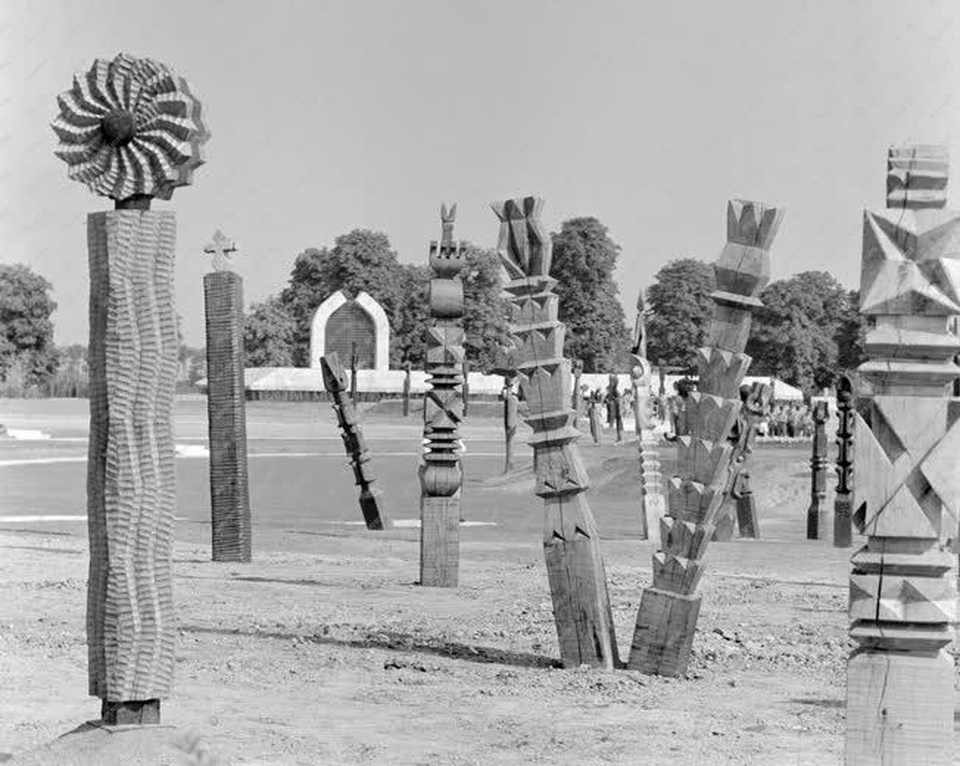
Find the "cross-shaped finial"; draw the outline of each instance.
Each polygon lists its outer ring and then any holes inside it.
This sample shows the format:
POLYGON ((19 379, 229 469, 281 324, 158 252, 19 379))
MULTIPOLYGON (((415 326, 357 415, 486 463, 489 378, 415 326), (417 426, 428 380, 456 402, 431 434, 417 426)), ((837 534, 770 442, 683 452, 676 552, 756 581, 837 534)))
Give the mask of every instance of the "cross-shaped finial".
POLYGON ((213 255, 213 267, 215 271, 221 271, 228 270, 230 266, 230 254, 236 251, 236 247, 233 241, 227 237, 218 229, 213 235, 212 242, 204 247, 204 252, 213 255))

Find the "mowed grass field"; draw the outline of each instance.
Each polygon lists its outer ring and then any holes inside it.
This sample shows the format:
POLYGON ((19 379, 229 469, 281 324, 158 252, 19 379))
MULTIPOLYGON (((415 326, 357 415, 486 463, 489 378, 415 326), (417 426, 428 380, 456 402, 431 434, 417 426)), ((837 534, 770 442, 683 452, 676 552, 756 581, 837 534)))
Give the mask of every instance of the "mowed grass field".
MULTIPOLYGON (((502 430, 495 405, 478 406, 465 425, 463 515, 460 586, 452 590, 417 586, 420 421, 381 407, 369 411, 363 425, 388 514, 399 526, 381 533, 362 528, 356 491, 329 403, 248 403, 249 461, 254 528, 254 563, 246 565, 211 563, 205 401, 180 399, 176 411, 178 499, 174 573, 178 628, 175 692, 164 704, 164 721, 199 733, 225 764, 397 764, 415 766, 527 764, 840 764, 842 751, 847 637, 847 581, 851 551, 804 539, 810 492, 810 443, 760 444, 751 468, 763 539, 713 544, 708 551, 700 620, 689 673, 682 679, 662 679, 628 671, 557 670, 556 634, 542 553, 543 502, 534 496, 526 429, 518 432, 517 471, 504 476, 502 430)), ((86 688, 85 602, 87 554, 85 501, 86 401, 0 401, 0 422, 11 428, 40 429, 52 438, 38 441, 0 440, 0 705, 0 759, 40 747, 100 712, 86 688)), ((603 445, 579 442, 592 483, 588 496, 600 530, 621 659, 627 660, 642 588, 649 584, 652 545, 639 539, 636 441, 614 446, 607 431, 603 445)), ((664 475, 672 474, 675 449, 661 444, 664 475)))

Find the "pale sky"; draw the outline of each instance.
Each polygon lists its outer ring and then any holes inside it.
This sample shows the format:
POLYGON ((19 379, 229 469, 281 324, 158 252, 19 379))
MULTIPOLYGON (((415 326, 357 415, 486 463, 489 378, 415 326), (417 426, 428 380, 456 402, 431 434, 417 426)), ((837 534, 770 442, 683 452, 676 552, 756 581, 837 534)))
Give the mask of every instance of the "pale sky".
POLYGON ((120 51, 161 60, 186 78, 201 101, 212 136, 193 184, 153 208, 177 210, 178 219, 177 303, 189 344, 203 344, 202 276, 210 267, 202 248, 218 227, 238 243, 234 268, 244 276, 247 303, 283 288, 296 254, 359 226, 387 232, 402 261, 425 263, 429 239, 439 237, 439 202, 458 202, 457 237, 493 247, 499 227, 489 201, 534 193, 545 198, 544 223, 554 231, 565 218, 594 214, 623 248, 617 275, 629 322, 638 291, 666 261, 683 255, 713 262, 724 243, 726 199, 741 197, 785 206, 787 214, 771 253, 774 279, 810 269, 828 269, 850 288, 858 283, 862 207, 883 207, 886 149, 890 143, 947 143, 960 158, 960 113, 957 106, 960 4, 955 0, 616 2, 401 0, 322 2, 0 0, 0 262, 26 262, 55 284, 57 343, 88 341, 86 214, 113 206, 67 177, 67 165, 53 156, 56 96, 97 58, 111 59, 120 51))

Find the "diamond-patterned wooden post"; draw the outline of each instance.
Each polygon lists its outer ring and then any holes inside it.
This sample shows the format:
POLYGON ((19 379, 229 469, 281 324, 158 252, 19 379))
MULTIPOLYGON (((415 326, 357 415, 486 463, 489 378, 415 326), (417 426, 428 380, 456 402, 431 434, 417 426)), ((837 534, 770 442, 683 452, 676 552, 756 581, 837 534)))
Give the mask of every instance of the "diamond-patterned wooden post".
POLYGON ((442 235, 441 242, 431 241, 429 261, 433 274, 430 284, 430 304, 432 323, 427 332, 427 356, 428 390, 424 400, 424 438, 428 443, 420 470, 421 497, 420 582, 423 586, 456 587, 458 583, 460 503, 462 476, 459 453, 459 425, 464 415, 463 382, 464 362, 463 335, 463 286, 459 275, 465 260, 465 247, 453 239, 456 204, 448 210, 444 204, 441 208, 442 235))
POLYGON ((736 200, 727 205, 727 243, 714 267, 718 289, 712 294, 714 309, 705 348, 699 349, 699 391, 688 394, 686 420, 689 434, 678 436, 678 475, 671 480, 669 490, 669 514, 661 522, 662 547, 653 558, 653 585, 643 592, 628 666, 647 673, 674 676, 686 673, 700 606, 700 596, 695 593, 705 565, 701 562, 723 505, 733 447, 727 439, 741 407, 740 384, 752 360, 743 352, 749 332, 752 311, 762 305, 757 296, 769 279, 769 250, 784 212, 760 203, 736 200))
POLYGON ((176 504, 176 481, 172 415, 178 360, 178 338, 173 284, 176 228, 175 212, 149 210, 153 198, 169 199, 176 188, 191 183, 194 170, 202 164, 201 147, 211 136, 200 118, 201 107, 184 80, 158 61, 121 54, 110 61, 96 59, 90 71, 75 75, 72 88, 59 96, 60 113, 51 125, 61 141, 55 155, 67 162, 70 177, 86 184, 95 193, 114 199, 116 210, 89 214, 87 228, 91 288, 89 360, 90 431, 88 452, 87 505, 90 554, 87 607, 88 693, 101 698, 101 718, 107 725, 160 723, 160 700, 169 696, 173 684, 175 629, 171 576, 171 555, 176 504))
POLYGON ((218 230, 203 251, 213 256, 214 271, 204 275, 204 291, 206 324, 207 396, 212 534, 212 557, 214 561, 235 562, 250 562, 252 557, 251 520, 248 483, 243 341, 243 300, 242 277, 230 269, 229 255, 237 250, 232 241, 218 230))
POLYGON ((510 279, 505 287, 510 307, 510 331, 514 341, 513 359, 524 398, 530 408, 527 420, 534 432, 530 442, 534 450, 535 493, 545 500, 544 548, 563 667, 575 667, 584 664, 611 669, 618 664, 617 649, 597 526, 585 496, 589 481, 575 442, 579 437, 571 404, 571 362, 563 357, 565 325, 558 321, 558 296, 552 291, 557 281, 549 276, 552 253, 552 241, 540 222, 541 198, 529 197, 493 203, 493 209, 500 221, 498 253, 510 279))
POLYGON ((960 340, 947 329, 951 317, 960 314, 960 213, 944 209, 947 174, 946 150, 935 147, 891 148, 888 161, 888 211, 864 213, 860 311, 873 320, 866 339, 867 360, 857 371, 871 392, 857 400, 855 422, 854 522, 868 543, 853 555, 850 583, 850 636, 857 644, 847 665, 846 763, 852 766, 909 765, 946 766, 954 761, 954 663, 949 648, 953 640, 957 598, 955 556, 945 548, 945 538, 955 536, 960 506, 960 401, 947 393, 960 371, 954 359, 960 340))

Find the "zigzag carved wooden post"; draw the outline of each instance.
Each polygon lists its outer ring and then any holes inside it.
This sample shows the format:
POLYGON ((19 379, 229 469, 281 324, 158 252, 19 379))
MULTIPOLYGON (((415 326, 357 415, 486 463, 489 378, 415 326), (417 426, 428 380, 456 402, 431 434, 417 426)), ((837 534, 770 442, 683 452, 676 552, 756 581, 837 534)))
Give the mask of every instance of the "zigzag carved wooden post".
POLYGON ((762 305, 757 297, 769 279, 769 250, 784 212, 760 203, 736 200, 729 202, 727 214, 727 243, 715 265, 718 290, 711 294, 715 304, 706 347, 699 349, 699 390, 688 395, 687 412, 688 435, 678 436, 678 475, 671 480, 669 491, 669 515, 661 521, 662 548, 653 558, 653 586, 643 592, 628 666, 647 673, 676 676, 686 672, 701 601, 696 591, 704 566, 702 559, 725 499, 732 446, 727 439, 741 407, 739 387, 752 359, 743 352, 749 332, 752 311, 762 305))
POLYGON ((236 250, 233 242, 218 230, 203 251, 213 255, 213 270, 204 276, 206 332, 208 433, 209 439, 212 536, 212 557, 214 561, 235 562, 250 562, 252 558, 251 520, 248 483, 243 342, 243 302, 242 277, 229 268, 229 254, 236 250))
POLYGON ((383 510, 382 494, 379 489, 372 486, 375 480, 369 467, 370 458, 360 425, 360 420, 352 397, 349 392, 349 379, 335 351, 320 357, 322 375, 326 391, 331 395, 333 407, 338 419, 342 440, 353 470, 356 484, 360 487, 359 502, 367 529, 380 530, 390 528, 390 523, 383 510))
POLYGON ((541 198, 529 197, 491 204, 500 221, 498 253, 510 279, 505 287, 510 307, 510 329, 514 342, 513 359, 524 398, 529 407, 528 423, 534 431, 530 443, 534 450, 535 492, 545 500, 544 547, 563 667, 575 667, 584 664, 611 669, 618 664, 617 649, 597 526, 584 494, 590 483, 575 443, 579 436, 574 424, 576 414, 571 407, 571 362, 563 357, 565 327, 558 319, 558 296, 552 291, 556 281, 549 276, 552 253, 552 241, 540 222, 541 198))
POLYGON ((185 81, 160 62, 120 54, 111 61, 97 59, 89 71, 74 76, 73 87, 59 96, 60 113, 51 125, 61 141, 55 155, 67 162, 71 178, 85 183, 93 192, 114 199, 116 210, 89 214, 87 225, 91 285, 89 362, 90 408, 87 503, 90 555, 87 608, 87 628, 89 693, 102 699, 101 717, 106 724, 160 723, 160 700, 169 696, 173 682, 175 629, 171 576, 171 554, 176 503, 176 483, 172 415, 178 360, 178 337, 173 286, 176 226, 174 211, 150 211, 152 197, 169 199, 175 189, 191 183, 194 170, 203 163, 200 150, 210 135, 200 118, 200 105, 185 81))
POLYGON ((853 426, 854 398, 853 385, 849 376, 843 375, 840 380, 837 389, 837 409, 838 425, 837 434, 838 454, 836 464, 836 470, 838 479, 835 497, 834 514, 833 543, 835 547, 850 547, 852 543, 852 500, 851 488, 853 457, 853 426))
POLYGON ((463 285, 459 275, 465 260, 465 247, 453 239, 456 204, 448 211, 445 205, 441 207, 442 237, 440 242, 431 241, 429 261, 434 275, 430 282, 430 304, 432 324, 427 331, 427 354, 428 390, 424 400, 424 436, 428 446, 420 469, 421 495, 420 581, 423 586, 454 587, 458 584, 460 503, 462 476, 459 454, 459 425, 464 415, 463 285))
POLYGON ((947 393, 960 371, 953 357, 960 348, 960 340, 947 329, 952 316, 960 314, 960 213, 944 209, 948 165, 945 150, 937 147, 891 148, 888 161, 888 211, 864 213, 860 311, 872 320, 866 339, 867 360, 857 371, 871 393, 857 400, 855 420, 854 524, 867 538, 866 545, 853 555, 850 583, 850 635, 857 643, 847 665, 846 763, 859 765, 914 764, 946 766, 954 761, 954 663, 949 648, 953 640, 957 601, 955 557, 944 545, 945 538, 955 536, 960 506, 960 401, 947 393))

